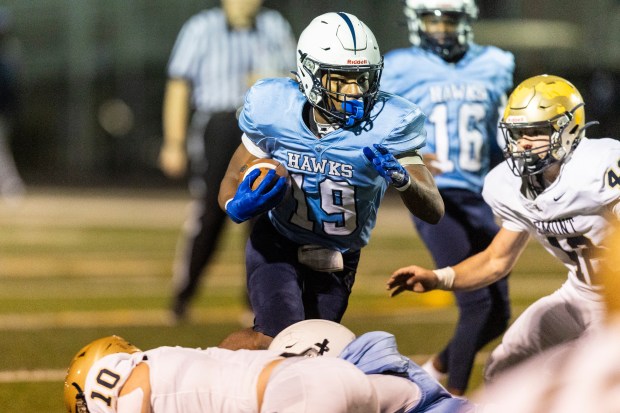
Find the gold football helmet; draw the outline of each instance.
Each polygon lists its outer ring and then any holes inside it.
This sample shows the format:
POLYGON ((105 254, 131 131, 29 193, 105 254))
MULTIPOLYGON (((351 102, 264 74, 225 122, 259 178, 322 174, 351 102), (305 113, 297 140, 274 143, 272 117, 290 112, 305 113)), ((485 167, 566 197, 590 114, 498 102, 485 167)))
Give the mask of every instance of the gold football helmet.
POLYGON ((506 143, 505 156, 508 160, 514 174, 518 176, 527 176, 539 174, 555 162, 564 160, 577 145, 586 128, 584 104, 583 98, 573 84, 560 77, 549 75, 538 75, 530 78, 519 84, 509 97, 500 126, 506 143), (549 145, 537 148, 524 150, 519 148, 517 141, 525 135, 530 136, 549 135, 549 145))
POLYGON ((64 400, 68 413, 89 413, 83 393, 86 378, 92 365, 105 356, 116 353, 133 353, 142 351, 119 336, 114 335, 95 340, 84 347, 75 355, 71 362, 66 375, 64 383, 64 400))

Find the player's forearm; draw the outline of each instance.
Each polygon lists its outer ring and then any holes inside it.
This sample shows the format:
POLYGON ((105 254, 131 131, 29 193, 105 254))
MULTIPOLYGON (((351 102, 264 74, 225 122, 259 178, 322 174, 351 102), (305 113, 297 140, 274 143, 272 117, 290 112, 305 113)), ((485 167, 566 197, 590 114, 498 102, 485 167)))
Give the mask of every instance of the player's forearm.
POLYGON ((453 290, 470 290, 484 287, 506 276, 512 269, 526 246, 530 235, 526 232, 513 232, 502 227, 489 246, 481 252, 472 256, 456 265, 451 266, 455 273, 454 283, 452 287, 453 290))
POLYGON ((239 172, 243 164, 237 161, 234 155, 230 162, 227 170, 221 182, 218 194, 218 203, 220 207, 223 211, 226 211, 226 203, 235 196, 236 191, 239 185, 239 172))
POLYGON ((429 171, 422 165, 407 166, 407 170, 411 176, 411 185, 404 191, 400 192, 401 198, 403 202, 410 212, 417 217, 429 223, 434 224, 438 223, 443 216, 445 211, 444 203, 438 191, 433 178, 429 171))
POLYGON ((483 251, 452 267, 455 272, 454 284, 451 290, 473 290, 487 286, 497 281, 507 275, 512 268, 507 260, 501 260, 493 259, 483 251))
POLYGON ((247 163, 257 158, 248 152, 243 143, 241 143, 233 155, 230 161, 224 176, 221 182, 218 194, 218 203, 221 209, 225 211, 226 202, 234 197, 239 184, 239 176, 241 168, 247 163))
POLYGON ((222 180, 220 185, 220 189, 218 195, 218 203, 220 207, 223 211, 226 211, 226 202, 234 197, 239 182, 238 178, 231 175, 227 173, 222 180))
POLYGON ((163 111, 163 123, 164 145, 171 147, 183 147, 187 131, 187 127, 189 116, 189 102, 191 90, 188 82, 180 79, 170 79, 167 84, 164 100, 163 111))

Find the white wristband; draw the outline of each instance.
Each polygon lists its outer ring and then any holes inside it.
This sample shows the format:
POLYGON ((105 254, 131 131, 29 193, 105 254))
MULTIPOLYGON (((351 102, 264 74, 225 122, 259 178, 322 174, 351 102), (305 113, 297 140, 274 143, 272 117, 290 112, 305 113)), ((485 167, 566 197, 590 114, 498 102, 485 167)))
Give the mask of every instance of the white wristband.
POLYGON ((408 176, 408 180, 407 183, 400 187, 394 187, 400 192, 402 192, 408 189, 411 185, 411 178, 412 177, 408 176))
POLYGON ((448 266, 440 269, 433 270, 437 277, 438 281, 436 289, 447 290, 452 290, 456 274, 452 267, 448 266))
POLYGON ((228 200, 225 203, 224 210, 227 211, 227 207, 229 203, 234 199, 232 198, 228 200))

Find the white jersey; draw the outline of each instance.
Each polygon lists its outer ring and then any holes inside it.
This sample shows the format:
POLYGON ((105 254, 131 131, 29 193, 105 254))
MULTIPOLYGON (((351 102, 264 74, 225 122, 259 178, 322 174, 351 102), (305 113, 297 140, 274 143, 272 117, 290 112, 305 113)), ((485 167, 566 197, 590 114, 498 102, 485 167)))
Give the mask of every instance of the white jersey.
POLYGON ((602 252, 601 244, 611 229, 611 223, 618 219, 612 211, 612 206, 620 200, 620 141, 606 138, 600 139, 591 139, 583 138, 568 160, 562 166, 558 179, 533 200, 527 199, 521 192, 522 179, 514 175, 505 161, 490 172, 485 181, 483 192, 484 199, 502 221, 502 226, 508 230, 520 232, 527 231, 566 266, 569 272, 569 281, 579 289, 598 290, 595 273, 599 265, 599 258, 602 252))
POLYGON ((115 413, 119 393, 134 367, 141 362, 148 364, 150 370, 151 404, 153 413, 178 413, 203 412, 236 413, 257 413, 257 382, 259 374, 268 363, 278 358, 278 352, 270 351, 229 350, 217 348, 195 349, 180 347, 160 347, 155 349, 131 354, 123 353, 112 354, 102 358, 91 368, 86 379, 84 392, 90 413, 115 413))

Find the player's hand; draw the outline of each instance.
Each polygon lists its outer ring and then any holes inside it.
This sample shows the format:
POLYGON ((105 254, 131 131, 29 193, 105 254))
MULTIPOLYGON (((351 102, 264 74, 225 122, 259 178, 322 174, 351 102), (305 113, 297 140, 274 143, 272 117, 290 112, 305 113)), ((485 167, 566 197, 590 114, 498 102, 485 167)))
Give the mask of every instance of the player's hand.
POLYGON ((407 171, 389 151, 384 145, 378 144, 373 144, 374 150, 369 147, 364 147, 363 152, 366 157, 373 165, 379 174, 390 184, 398 189, 402 189, 410 184, 410 177, 407 171))
POLYGON ((438 277, 433 271, 425 268, 413 265, 411 266, 401 268, 395 271, 387 282, 387 290, 391 290, 389 296, 393 297, 407 290, 421 293, 436 289, 438 284, 438 277))
POLYGON ((241 223, 274 207, 281 202, 285 194, 287 185, 286 177, 278 177, 274 170, 270 170, 265 176, 263 180, 255 190, 251 189, 252 185, 261 172, 258 168, 249 173, 239 186, 233 198, 226 203, 226 211, 229 216, 234 222, 241 223), (275 181, 275 185, 271 186, 275 181))
POLYGON ((170 145, 164 144, 161 149, 159 156, 159 165, 161 170, 168 176, 172 178, 180 178, 185 174, 187 167, 187 155, 182 145, 170 145))

